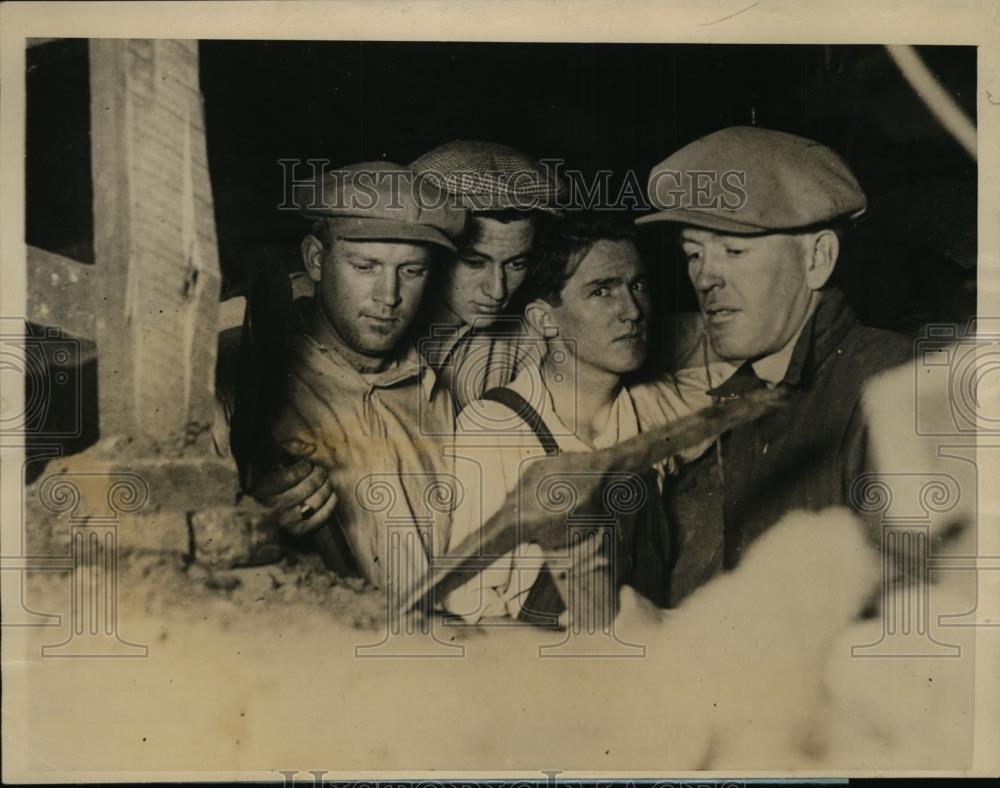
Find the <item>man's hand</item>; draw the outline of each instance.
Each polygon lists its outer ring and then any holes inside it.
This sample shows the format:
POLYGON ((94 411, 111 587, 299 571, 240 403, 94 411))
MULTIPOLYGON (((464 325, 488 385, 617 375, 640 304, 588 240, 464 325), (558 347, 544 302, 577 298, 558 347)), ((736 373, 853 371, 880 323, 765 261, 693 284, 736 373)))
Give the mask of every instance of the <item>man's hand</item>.
POLYGON ((316 529, 329 519, 337 503, 337 497, 325 468, 306 459, 316 450, 314 446, 295 441, 282 445, 290 454, 301 458, 296 463, 269 473, 255 473, 251 493, 258 502, 275 510, 279 526, 296 536, 303 535, 316 529))

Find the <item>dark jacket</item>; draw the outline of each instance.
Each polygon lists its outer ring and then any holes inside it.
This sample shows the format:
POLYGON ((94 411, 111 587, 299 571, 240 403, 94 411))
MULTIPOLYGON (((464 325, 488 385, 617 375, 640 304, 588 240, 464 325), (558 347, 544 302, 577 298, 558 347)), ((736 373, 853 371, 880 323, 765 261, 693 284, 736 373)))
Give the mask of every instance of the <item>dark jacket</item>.
MULTIPOLYGON (((900 334, 860 326, 839 290, 827 290, 796 344, 786 375, 780 384, 791 393, 789 406, 765 418, 733 430, 722 438, 721 467, 723 490, 724 568, 735 567, 748 544, 792 509, 818 510, 835 505, 851 505, 850 486, 868 467, 867 435, 861 408, 862 387, 868 377, 913 359, 913 341, 900 334)), ((738 395, 751 371, 748 365, 711 393, 724 397, 738 395)), ((755 379, 749 385, 762 385, 755 379)))

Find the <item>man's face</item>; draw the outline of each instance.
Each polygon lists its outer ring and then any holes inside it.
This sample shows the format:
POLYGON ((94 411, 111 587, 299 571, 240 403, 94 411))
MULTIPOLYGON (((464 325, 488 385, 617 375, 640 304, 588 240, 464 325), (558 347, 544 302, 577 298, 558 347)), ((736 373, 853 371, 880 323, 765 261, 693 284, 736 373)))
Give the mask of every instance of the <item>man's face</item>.
POLYGON ((684 228, 679 239, 688 264, 689 276, 696 290, 712 347, 722 357, 729 360, 755 360, 778 351, 790 341, 807 317, 812 291, 806 282, 807 248, 800 236, 780 234, 750 237, 721 234, 702 229, 684 228))
POLYGON ((431 267, 431 253, 428 246, 398 242, 373 242, 336 239, 331 248, 323 247, 318 279, 310 270, 310 276, 317 281, 317 295, 324 317, 343 342, 357 353, 374 357, 384 356, 392 350, 410 325, 418 309, 431 267))
POLYGON ((563 287, 560 306, 551 307, 551 315, 570 352, 574 352, 579 365, 619 375, 634 371, 645 361, 647 350, 647 320, 650 304, 644 266, 634 244, 629 241, 600 240, 589 249, 563 287))
POLYGON ((441 296, 446 306, 465 323, 475 323, 480 326, 489 325, 504 311, 512 295, 523 282, 527 274, 528 258, 534 239, 534 221, 531 217, 505 222, 472 215, 469 220, 470 232, 469 240, 443 272, 441 296))

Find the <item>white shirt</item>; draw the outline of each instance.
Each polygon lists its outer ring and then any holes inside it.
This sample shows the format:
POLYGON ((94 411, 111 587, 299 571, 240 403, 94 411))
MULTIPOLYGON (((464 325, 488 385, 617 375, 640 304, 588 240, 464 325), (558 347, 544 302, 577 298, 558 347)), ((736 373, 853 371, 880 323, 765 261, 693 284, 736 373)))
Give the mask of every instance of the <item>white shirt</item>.
MULTIPOLYGON (((515 489, 525 466, 547 456, 533 429, 505 406, 493 401, 477 400, 462 410, 457 420, 455 441, 451 454, 462 494, 454 513, 449 548, 453 549, 467 536, 474 533, 500 509, 509 492, 515 489)), ((712 382, 707 379, 705 369, 688 369, 629 389, 623 388, 613 403, 605 429, 595 437, 593 448, 578 438, 572 425, 567 425, 558 417, 537 365, 525 367, 508 387, 526 399, 553 435, 560 452, 584 452, 611 447, 644 431, 665 424, 712 404, 707 392, 717 375, 720 380, 729 374, 731 364, 715 368, 712 382)), ((444 607, 473 623, 484 617, 509 615, 516 618, 543 562, 545 553, 535 544, 522 544, 513 552, 500 557, 476 577, 447 596, 444 607)), ((710 440, 685 460, 693 459, 708 447, 710 440)), ((664 469, 657 468, 661 487, 664 469)))

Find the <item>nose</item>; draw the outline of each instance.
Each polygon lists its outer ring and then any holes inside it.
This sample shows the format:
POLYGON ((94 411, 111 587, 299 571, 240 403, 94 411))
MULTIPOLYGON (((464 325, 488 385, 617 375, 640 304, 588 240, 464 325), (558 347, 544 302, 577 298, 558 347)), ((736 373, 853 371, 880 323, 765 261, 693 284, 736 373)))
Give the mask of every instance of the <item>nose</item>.
POLYGON ((487 267, 482 288, 483 293, 494 302, 501 303, 506 300, 507 294, 506 274, 504 265, 497 264, 487 267))
POLYGON ((372 298, 376 303, 392 308, 398 306, 401 301, 399 276, 397 271, 390 266, 383 266, 373 285, 372 298))
POLYGON ((707 248, 703 250, 701 259, 690 264, 689 275, 693 285, 698 292, 706 293, 716 287, 721 287, 724 283, 721 266, 721 256, 712 249, 707 248))
POLYGON ((644 317, 644 311, 640 302, 635 293, 629 290, 622 300, 619 317, 622 322, 629 322, 634 323, 642 321, 644 317))

